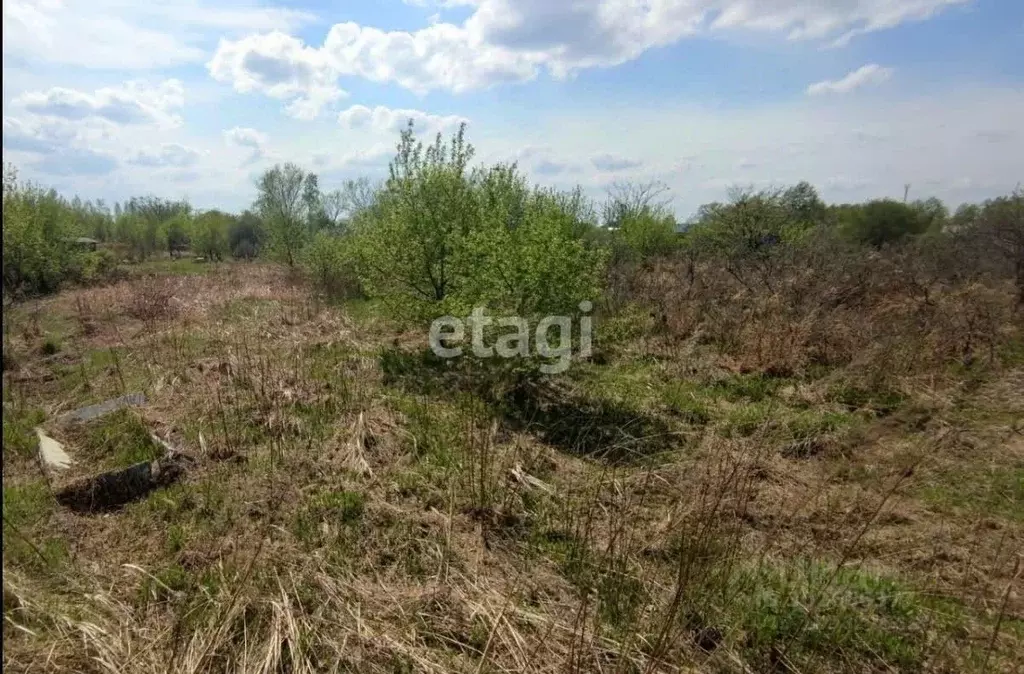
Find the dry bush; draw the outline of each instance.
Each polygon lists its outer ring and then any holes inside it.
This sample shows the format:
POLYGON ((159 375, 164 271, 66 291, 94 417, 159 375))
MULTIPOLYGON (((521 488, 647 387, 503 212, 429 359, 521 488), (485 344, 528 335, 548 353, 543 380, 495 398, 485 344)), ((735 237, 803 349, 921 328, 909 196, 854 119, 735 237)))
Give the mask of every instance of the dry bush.
POLYGON ((1014 322, 1014 294, 1006 280, 993 275, 979 256, 966 255, 957 263, 954 240, 913 242, 879 252, 848 245, 827 236, 818 236, 779 252, 774 260, 772 281, 759 284, 742 283, 713 257, 697 263, 683 256, 612 273, 622 304, 632 302, 649 308, 664 338, 674 342, 698 335, 742 370, 784 375, 802 372, 811 366, 864 368, 885 378, 921 371, 932 371, 950 364, 995 364, 1001 347, 1019 331, 1020 321, 1014 322))
POLYGON ((178 315, 179 306, 174 297, 174 287, 171 279, 159 277, 151 277, 138 280, 132 284, 131 291, 126 301, 125 310, 128 315, 149 324, 158 321, 172 319, 178 315))

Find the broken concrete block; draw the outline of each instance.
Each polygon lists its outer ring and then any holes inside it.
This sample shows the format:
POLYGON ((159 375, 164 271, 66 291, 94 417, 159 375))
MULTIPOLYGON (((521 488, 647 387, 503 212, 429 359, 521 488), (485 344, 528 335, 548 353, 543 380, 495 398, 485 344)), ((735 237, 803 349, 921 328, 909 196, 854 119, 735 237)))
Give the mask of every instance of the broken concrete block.
POLYGON ((140 391, 75 410, 64 415, 59 419, 63 421, 89 421, 126 407, 143 405, 146 401, 145 395, 140 391))
POLYGON ((59 490, 56 495, 57 501, 62 505, 77 512, 87 513, 109 511, 141 498, 159 487, 169 486, 179 479, 193 460, 186 455, 173 452, 157 460, 139 463, 124 469, 106 472, 95 476, 78 480, 59 490))

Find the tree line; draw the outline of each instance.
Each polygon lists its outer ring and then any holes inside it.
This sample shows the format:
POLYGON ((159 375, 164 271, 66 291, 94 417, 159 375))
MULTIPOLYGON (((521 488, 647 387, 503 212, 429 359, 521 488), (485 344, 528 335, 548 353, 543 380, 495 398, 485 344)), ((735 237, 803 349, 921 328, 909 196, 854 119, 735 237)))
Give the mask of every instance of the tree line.
POLYGON ((376 184, 367 179, 349 181, 334 191, 323 191, 317 175, 290 163, 275 166, 259 176, 253 206, 238 215, 218 210, 197 211, 186 202, 143 196, 112 205, 64 198, 52 190, 18 180, 16 169, 5 166, 3 182, 4 293, 15 296, 52 292, 65 283, 96 281, 125 261, 143 261, 156 255, 179 256, 187 253, 211 260, 267 258, 305 270, 324 293, 376 296, 398 314, 411 317, 458 311, 481 303, 525 316, 546 312, 570 311, 580 300, 597 298, 607 284, 609 270, 624 269, 655 259, 714 260, 744 287, 779 283, 776 273, 783 252, 825 238, 847 243, 867 253, 900 246, 963 247, 982 251, 992 271, 1011 276, 1024 303, 1024 191, 950 211, 939 199, 905 201, 882 199, 855 204, 826 205, 807 181, 787 188, 731 190, 726 201, 706 204, 689 221, 679 222, 670 208, 666 188, 658 183, 614 185, 603 205, 592 202, 581 190, 559 191, 533 185, 514 163, 475 167, 464 125, 447 140, 439 134, 431 144, 418 140, 411 121, 401 133, 387 178, 376 184), (75 240, 84 236, 105 244, 94 253, 75 240))

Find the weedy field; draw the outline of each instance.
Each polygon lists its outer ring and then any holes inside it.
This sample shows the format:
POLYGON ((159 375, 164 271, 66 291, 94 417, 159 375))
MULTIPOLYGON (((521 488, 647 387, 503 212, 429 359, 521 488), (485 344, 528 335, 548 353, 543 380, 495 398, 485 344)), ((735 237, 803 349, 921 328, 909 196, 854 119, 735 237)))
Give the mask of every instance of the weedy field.
MULTIPOLYGON (((999 336, 967 345, 973 360, 934 367, 891 360, 941 352, 938 342, 899 343, 885 337, 910 319, 894 295, 872 315, 831 310, 830 349, 855 348, 850 326, 878 325, 864 344, 886 344, 887 359, 858 350, 840 366, 793 364, 807 320, 783 324, 779 307, 753 305, 740 323, 723 313, 709 324, 731 335, 674 329, 693 306, 658 283, 669 271, 655 263, 631 276, 629 293, 664 310, 601 307, 595 316, 595 356, 562 374, 507 390, 480 383, 464 365, 430 358, 422 332, 401 330, 367 301, 328 302, 282 266, 246 263, 164 262, 141 265, 125 281, 19 302, 4 313, 4 666, 7 671, 104 672, 655 672, 762 672, 1020 671, 1024 642, 1024 345, 1019 314, 961 334, 999 336), (56 503, 57 480, 37 458, 36 426, 66 445, 81 472, 121 467, 156 456, 153 434, 192 458, 180 480, 117 509, 78 513, 56 503), (86 422, 59 426, 53 421, 71 409, 138 391, 147 402, 86 422)), ((934 298, 933 318, 973 316, 964 307, 996 306, 970 289, 934 298)))

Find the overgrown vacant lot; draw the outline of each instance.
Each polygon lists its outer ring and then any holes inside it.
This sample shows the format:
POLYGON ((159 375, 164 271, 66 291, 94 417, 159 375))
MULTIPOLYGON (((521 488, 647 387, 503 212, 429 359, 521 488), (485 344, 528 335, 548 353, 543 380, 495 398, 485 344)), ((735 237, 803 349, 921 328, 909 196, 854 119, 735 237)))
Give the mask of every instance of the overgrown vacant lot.
MULTIPOLYGON (((727 357, 698 333, 680 337, 670 323, 685 314, 677 304, 661 330, 657 311, 595 315, 595 358, 511 392, 481 385, 463 365, 425 357, 426 334, 396 329, 368 302, 327 303, 280 267, 254 263, 203 265, 182 262, 105 287, 70 290, 13 306, 4 315, 4 666, 12 671, 192 672, 799 671, 1019 671, 1024 635, 1021 553, 1024 542, 1024 349, 1019 318, 1009 319, 973 363, 904 371, 890 363, 885 386, 864 379, 867 365, 784 367, 799 337, 747 315, 753 368, 738 347, 727 357), (74 455, 77 470, 99 470, 152 458, 150 431, 194 458, 182 479, 120 509, 78 514, 58 505, 36 455, 36 426, 52 432, 74 455), (147 403, 69 428, 53 423, 65 411, 135 391, 145 392, 147 403)), ((654 265, 633 277, 653 288, 665 270, 654 265)))

